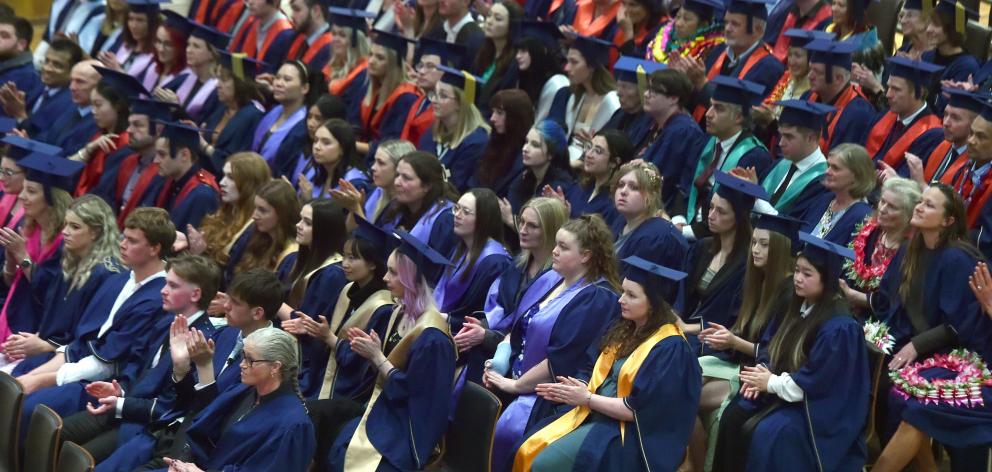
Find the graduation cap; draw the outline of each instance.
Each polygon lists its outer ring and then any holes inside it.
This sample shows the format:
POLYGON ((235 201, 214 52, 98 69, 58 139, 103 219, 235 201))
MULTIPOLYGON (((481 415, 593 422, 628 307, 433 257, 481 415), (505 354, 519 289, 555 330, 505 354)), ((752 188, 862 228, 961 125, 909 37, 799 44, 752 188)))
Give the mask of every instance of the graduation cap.
POLYGON ((219 51, 219 62, 221 66, 230 70, 234 76, 242 80, 253 81, 258 73, 262 71, 265 64, 256 60, 243 53, 232 53, 228 51, 219 51))
POLYGON ((99 66, 92 66, 102 75, 102 80, 116 90, 125 95, 128 100, 144 95, 148 97, 149 93, 138 79, 133 76, 123 72, 99 66))
POLYGON ((415 62, 419 62, 420 58, 424 55, 437 55, 440 59, 440 65, 451 65, 460 64, 467 53, 465 46, 458 44, 449 43, 431 38, 421 37, 417 42, 415 54, 415 62))
POLYGON ((832 67, 839 67, 847 70, 851 70, 852 64, 852 54, 858 49, 858 45, 852 41, 836 41, 821 39, 817 39, 809 42, 805 47, 810 53, 810 62, 824 64, 827 66, 826 73, 826 83, 831 83, 832 79, 832 67))
POLYGON ((790 38, 790 47, 805 48, 808 43, 814 40, 824 39, 825 40, 832 40, 836 37, 834 34, 823 31, 815 30, 808 30, 797 28, 792 28, 783 33, 784 36, 790 38))
POLYGON ((678 283, 688 275, 686 273, 660 265, 637 256, 631 256, 621 260, 626 264, 625 269, 624 277, 639 284, 646 289, 655 287, 669 283, 678 283))
POLYGON ((191 20, 187 20, 191 28, 189 34, 192 37, 197 37, 218 50, 222 50, 226 49, 232 36, 218 30, 203 24, 191 20))
POLYGON ((175 111, 179 109, 177 104, 148 99, 135 98, 130 101, 130 114, 147 115, 151 121, 172 121, 175 111))
POLYGON ((166 0, 128 0, 127 3, 130 11, 150 15, 157 14, 161 11, 160 5, 169 2, 166 0))
POLYGON ((393 233, 401 239, 397 250, 402 254, 410 258, 418 268, 418 279, 424 275, 425 269, 437 266, 448 266, 452 265, 450 260, 425 243, 421 241, 409 233, 401 229, 396 229, 393 233))
POLYGON ((621 56, 615 64, 613 70, 616 80, 631 83, 636 83, 642 94, 648 88, 648 78, 651 73, 657 70, 661 70, 667 68, 665 64, 652 61, 643 60, 628 56, 621 56))
POLYGON ((522 41, 528 38, 536 40, 546 47, 550 51, 555 51, 560 49, 560 45, 559 40, 563 39, 564 37, 558 27, 554 22, 529 20, 514 21, 512 25, 514 29, 512 37, 515 38, 515 47, 520 47, 522 41))
POLYGON ((352 44, 357 43, 357 32, 360 31, 367 33, 369 20, 375 20, 375 15, 364 10, 359 10, 335 7, 331 7, 327 9, 329 17, 329 22, 340 27, 350 28, 352 31, 351 38, 352 44))
POLYGON ((8 133, 14 129, 15 129, 17 124, 16 120, 10 117, 0 117, 0 134, 4 134, 8 133))
POLYGON ((354 237, 367 241, 380 252, 382 259, 386 259, 391 252, 399 245, 400 240, 394 235, 377 226, 358 214, 353 214, 357 226, 353 233, 354 237))
POLYGON ((753 212, 751 215, 753 229, 762 229, 777 233, 789 239, 793 251, 795 251, 799 244, 799 233, 801 228, 805 223, 801 220, 781 215, 775 215, 753 212))
POLYGON ((825 268, 827 274, 821 274, 821 279, 825 286, 833 285, 836 288, 839 279, 842 273, 844 259, 854 259, 855 255, 852 249, 822 239, 805 232, 799 232, 799 240, 805 244, 801 252, 802 256, 814 264, 825 268))
POLYGON ((0 140, 4 144, 8 145, 7 151, 4 157, 8 157, 17 161, 33 153, 38 153, 55 156, 61 155, 63 151, 60 147, 14 135, 5 135, 0 140))
POLYGON ((806 100, 791 99, 787 100, 774 102, 775 105, 779 105, 783 107, 779 118, 779 123, 789 125, 810 129, 818 132, 822 130, 827 114, 836 110, 835 107, 806 100))
POLYGON ((589 66, 593 68, 600 66, 606 66, 609 60, 609 53, 614 44, 591 36, 576 35, 571 47, 578 50, 582 55, 589 66))
POLYGON ((763 20, 767 20, 768 11, 767 6, 768 0, 731 0, 727 6, 727 13, 743 14, 747 17, 746 28, 747 33, 752 33, 753 29, 753 19, 755 18, 763 20))
POLYGON ((173 29, 180 32, 185 36, 189 36, 193 28, 188 19, 184 16, 172 10, 163 10, 162 14, 165 18, 164 24, 173 29))
POLYGON ((934 0, 905 0, 903 7, 904 10, 910 10, 923 11, 926 17, 930 12, 934 5, 934 0))
POLYGON ((84 169, 85 164, 58 156, 35 152, 28 155, 19 161, 18 165, 26 169, 26 179, 43 185, 46 202, 52 204, 51 188, 58 188, 70 193, 74 192, 76 185, 76 176, 84 169))
POLYGON ((477 91, 487 82, 463 70, 458 70, 444 66, 439 65, 438 68, 443 74, 440 80, 444 83, 448 84, 463 91, 463 96, 462 105, 474 104, 477 91))
POLYGON ((725 8, 724 2, 717 0, 685 0, 683 4, 683 8, 696 14, 702 20, 711 21, 715 16, 716 18, 718 12, 722 12, 725 8))
POLYGON ((196 154, 200 148, 201 137, 199 129, 185 124, 171 121, 164 121, 158 120, 154 122, 163 125, 163 129, 159 137, 168 139, 171 147, 176 150, 176 146, 188 148, 196 154))
POLYGON ((711 99, 718 101, 729 103, 740 106, 743 114, 748 115, 751 108, 759 103, 763 100, 764 86, 760 84, 737 78, 728 76, 718 75, 709 82, 715 85, 711 99))
POLYGON ((927 62, 914 60, 901 56, 894 56, 888 59, 890 77, 894 76, 903 78, 913 84, 915 93, 918 97, 925 84, 930 84, 934 74, 944 69, 943 67, 938 65, 927 62))
POLYGON ((953 0, 941 0, 935 6, 936 10, 942 14, 948 15, 954 19, 955 30, 960 34, 964 35, 966 32, 967 21, 973 19, 977 20, 979 16, 978 12, 965 6, 962 2, 953 0))
POLYGON ((970 92, 957 88, 949 87, 945 87, 942 92, 950 96, 947 105, 957 108, 966 109, 981 115, 987 101, 987 96, 970 92))
POLYGON ((376 29, 374 29, 373 43, 392 50, 396 53, 396 57, 397 65, 402 65, 406 57, 410 40, 403 36, 376 29))
POLYGON ((975 105, 980 106, 980 110, 979 113, 981 117, 987 121, 992 122, 992 96, 984 93, 972 93, 971 98, 975 105))
POLYGON ((731 205, 735 214, 735 220, 741 221, 749 217, 752 208, 756 199, 768 200, 769 196, 766 191, 762 186, 740 178, 719 170, 714 170, 714 177, 716 184, 716 193, 721 197, 727 200, 731 205))

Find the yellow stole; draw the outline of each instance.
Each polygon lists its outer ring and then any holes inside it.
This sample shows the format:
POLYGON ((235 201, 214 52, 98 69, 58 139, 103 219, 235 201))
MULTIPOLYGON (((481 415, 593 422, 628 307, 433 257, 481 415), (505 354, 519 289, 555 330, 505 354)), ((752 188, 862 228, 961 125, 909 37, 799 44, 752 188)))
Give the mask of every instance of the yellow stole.
POLYGON ((279 267, 288 256, 293 253, 299 251, 299 244, 295 242, 289 242, 282 252, 278 255, 276 266, 271 270, 277 271, 279 267))
MULTIPOLYGON (((534 460, 547 446, 580 426, 590 413, 589 406, 577 406, 527 439, 517 451, 513 466, 513 472, 529 471, 534 460)), ((638 370, 655 345, 668 337, 677 336, 685 337, 681 330, 674 324, 667 324, 660 327, 655 333, 636 348, 622 365, 619 375, 617 393, 617 398, 624 398, 630 395, 638 370)), ((615 361, 616 350, 612 349, 599 355, 587 388, 589 392, 595 393, 608 376, 615 361)), ((621 443, 624 439, 625 422, 620 421, 621 443)))
POLYGON ((252 223, 253 222, 250 218, 241 229, 236 233, 225 247, 224 246, 223 252, 225 256, 230 256, 230 251, 234 244, 243 234, 252 223))
MULTIPOLYGON (((382 458, 369 439, 367 432, 367 421, 370 413, 381 393, 382 383, 387 379, 380 374, 375 389, 357 428, 347 447, 344 468, 345 472, 362 471, 375 471, 382 458)), ((421 333, 428 328, 436 328, 450 337, 450 331, 448 323, 434 307, 421 315, 417 322, 390 353, 388 359, 395 368, 405 370, 410 349, 421 333)), ((393 326, 397 316, 401 316, 401 306, 397 305, 390 319, 390 326, 393 326)), ((423 464, 428 458, 418 458, 416 462, 423 464)), ((391 334, 381 337, 384 343, 391 334)), ((411 450, 416 451, 415 444, 411 444, 411 450)), ((456 348, 452 340, 452 350, 456 348)))
MULTIPOLYGON (((295 309, 298 308, 304 297, 310 278, 318 271, 331 265, 342 261, 342 256, 335 253, 321 263, 322 264, 294 282, 291 288, 287 304, 295 309)), ((315 316, 318 314, 311 314, 310 315, 315 316)))
MULTIPOLYGON (((344 333, 349 327, 359 327, 364 329, 373 313, 383 306, 393 303, 391 293, 387 290, 379 290, 368 297, 362 304, 358 306, 349 318, 343 324, 342 321, 351 302, 347 294, 354 282, 345 285, 339 296, 329 323, 331 332, 338 333, 344 333)), ((337 369, 335 350, 331 350, 321 389, 318 398, 323 399, 331 398, 336 380, 337 369)))

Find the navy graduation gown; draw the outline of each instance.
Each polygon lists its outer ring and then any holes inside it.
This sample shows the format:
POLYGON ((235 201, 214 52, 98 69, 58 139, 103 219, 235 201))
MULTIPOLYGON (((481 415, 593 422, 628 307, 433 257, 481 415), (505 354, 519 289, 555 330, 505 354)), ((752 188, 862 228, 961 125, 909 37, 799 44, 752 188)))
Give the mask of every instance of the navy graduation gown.
MULTIPOLYGON (((675 270, 681 270, 685 267, 688 250, 688 243, 678 229, 670 222, 659 217, 653 217, 644 221, 636 228, 626 235, 622 235, 626 222, 623 218, 618 219, 612 228, 616 243, 616 259, 620 261, 631 256, 637 256, 675 270)), ((678 289, 678 284, 672 283, 664 288, 665 293, 664 297, 670 304, 674 304, 678 289)))
MULTIPOLYGON (((933 151, 944 139, 943 132, 939 127, 922 133, 914 139, 909 147, 907 152, 914 154, 921 157, 921 159, 928 157, 933 151)), ((894 131, 890 131, 892 133, 872 159, 877 162, 883 159, 886 154, 889 150, 902 135, 901 132, 897 137, 894 131)), ((893 169, 902 177, 909 177, 909 168, 907 163, 904 158, 901 163, 893 169)), ((869 130, 874 129, 886 114, 886 111, 881 111, 868 126, 869 130)), ((929 107, 914 118, 913 123, 915 123, 921 118, 934 113, 929 107)), ((868 135, 866 132, 866 140, 868 135)))
POLYGON ((476 171, 489 139, 488 132, 481 126, 466 135, 456 148, 447 148, 447 146, 441 146, 433 139, 433 129, 428 129, 421 138, 418 149, 432 153, 440 157, 442 165, 450 172, 449 182, 454 185, 459 192, 464 192, 470 189, 469 183, 476 171))
POLYGON ((246 395, 255 395, 255 391, 247 385, 239 384, 224 391, 195 417, 186 434, 193 461, 207 469, 240 470, 280 470, 302 472, 306 471, 315 453, 316 445, 313 426, 301 399, 296 396, 291 387, 285 385, 260 400, 258 405, 225 427, 246 395))
POLYGON ((30 136, 38 136, 64 114, 65 110, 69 110, 75 107, 68 86, 52 90, 43 89, 34 102, 26 102, 29 118, 18 125, 30 136), (40 105, 37 101, 41 101, 40 105), (33 108, 37 105, 37 109, 33 108))
MULTIPOLYGON (((769 54, 759 60, 742 78, 738 76, 750 55, 740 57, 736 64, 731 68, 729 59, 724 62, 724 66, 720 74, 744 79, 764 86, 765 96, 771 93, 785 71, 785 67, 783 63, 776 59, 774 55, 769 54)), ((718 58, 727 49, 726 42, 712 48, 704 63, 706 70, 710 71, 714 66, 718 58)), ((708 83, 697 94, 694 101, 698 104, 708 105, 714 86, 708 83)), ((765 47, 764 42, 757 47, 765 47)), ((773 39, 770 43, 775 43, 773 39)))
MULTIPOLYGON (((155 323, 164 316, 160 292, 165 283, 165 277, 160 277, 146 282, 122 304, 116 313, 111 327, 103 336, 99 336, 100 328, 107 318, 118 296, 130 277, 130 272, 110 276, 100 288, 86 307, 76 328, 76 339, 69 344, 65 354, 66 362, 77 362, 84 357, 92 355, 103 361, 113 365, 114 373, 113 378, 126 385, 135 379, 148 354, 147 348, 155 323)), ((25 425, 30 419, 30 414, 38 404, 45 404, 64 417, 82 410, 90 397, 85 391, 83 382, 72 382, 63 385, 45 388, 25 397, 25 405, 30 407, 23 412, 22 419, 25 425)))
POLYGON ((516 179, 518 179, 524 170, 521 152, 518 151, 512 165, 503 175, 495 176, 495 180, 489 185, 483 185, 476 176, 474 169, 468 183, 467 188, 484 187, 490 188, 500 198, 508 198, 511 186, 516 179))
MULTIPOLYGON (((688 323, 701 323, 702 330, 708 328, 708 323, 713 322, 729 328, 735 324, 742 299, 743 282, 746 270, 748 254, 745 250, 731 255, 715 275, 706 289, 700 289, 699 284, 716 253, 714 247, 717 243, 713 236, 698 241, 690 250, 686 267, 690 275, 683 280, 680 301, 675 307, 676 312, 688 323)), ((696 355, 712 355, 713 350, 700 343, 697 336, 687 336, 688 343, 696 355)))
MULTIPOLYGON (((240 262, 255 230, 255 226, 252 222, 233 243, 229 252, 229 259, 224 271, 222 287, 226 287, 233 279, 235 275, 234 270, 240 262)), ((294 265, 298 253, 294 252, 287 255, 277 262, 277 266, 275 271, 279 279, 284 283, 288 282, 288 277, 294 265)))
MULTIPOLYGON (((984 459, 988 447, 992 442, 992 387, 982 385, 981 394, 985 404, 970 407, 949 405, 942 402, 923 402, 913 397, 907 399, 894 392, 889 393, 889 402, 902 411, 901 419, 920 430, 936 441, 951 448, 951 453, 955 452, 952 448, 976 448, 981 450, 984 459)), ((950 379, 953 375, 951 372, 941 368, 931 368, 921 372, 921 375, 929 379, 938 378, 950 379)), ((952 470, 957 470, 954 466, 954 460, 952 455, 952 470)))
MULTIPOLYGON (((220 205, 220 198, 218 192, 205 183, 199 182, 178 204, 176 200, 182 191, 176 191, 167 199, 164 208, 169 212, 176 229, 184 230, 188 224, 198 228, 201 222, 207 215, 216 211, 220 205)), ((199 168, 195 166, 183 177, 173 184, 176 189, 182 189, 189 179, 196 179, 199 168)), ((146 192, 145 199, 142 206, 156 206, 159 193, 146 192)), ((168 188, 160 191, 170 191, 168 188)))
POLYGON ((806 361, 798 371, 789 374, 806 396, 802 402, 782 403, 760 421, 754 431, 746 466, 747 471, 830 470, 835 471, 861 470, 867 457, 863 431, 868 414, 871 389, 868 355, 861 326, 847 313, 839 313, 821 326, 808 352, 806 361))
MULTIPOLYGON (((33 63, 33 57, 31 52, 22 52, 15 55, 15 56, 0 63, 0 84, 12 83, 16 86, 18 90, 25 93, 25 103, 29 106, 33 103, 43 91, 45 87, 41 81, 40 76, 33 63)), ((0 114, 7 115, 0 110, 0 114)), ((27 112, 30 113, 30 107, 27 112)))
MULTIPOLYGON (((345 336, 338 344, 334 354, 337 365, 336 376, 334 380, 334 388, 330 398, 348 398, 359 403, 367 403, 372 393, 378 373, 368 360, 351 350, 349 341, 345 336)), ((389 322, 395 305, 387 304, 375 310, 369 320, 366 326, 359 327, 368 333, 373 330, 377 333, 386 333, 389 329, 389 322)))
POLYGON ((556 189, 560 186, 566 195, 571 191, 570 189, 574 182, 573 177, 566 171, 553 168, 549 168, 541 182, 540 181, 532 193, 530 189, 524 189, 524 179, 526 171, 521 172, 511 183, 507 197, 515 215, 519 212, 522 206, 533 197, 538 197, 543 195, 543 190, 546 185, 556 189))
POLYGON ((348 84, 340 95, 344 101, 346 106, 346 118, 356 129, 360 129, 363 125, 361 121, 361 105, 368 90, 368 84, 367 69, 364 69, 353 78, 348 84))
MULTIPOLYGON (((369 441, 382 456, 377 470, 417 470, 423 467, 431 452, 446 430, 452 401, 452 393, 456 354, 451 337, 438 329, 429 327, 421 332, 410 348, 407 358, 405 369, 394 368, 383 381, 381 393, 374 403, 369 406, 366 430, 369 441)), ((330 470, 343 471, 346 450, 352 437, 356 432, 360 418, 356 418, 345 426, 336 439, 329 453, 330 470)))
POLYGON ((969 80, 969 76, 973 76, 980 70, 980 65, 977 59, 965 51, 956 55, 948 56, 940 55, 936 49, 932 49, 921 54, 921 60, 945 67, 939 78, 933 81, 928 87, 928 101, 938 115, 942 115, 947 100, 941 92, 941 82, 945 80, 960 82, 965 82, 969 80))
MULTIPOLYGON (((616 129, 624 132, 627 136, 634 149, 640 149, 647 144, 646 141, 654 125, 654 120, 648 115, 642 111, 635 113, 628 113, 621 108, 617 110, 604 127, 602 129, 616 129)), ((654 34, 649 36, 653 38, 654 34)))
POLYGON ((97 133, 98 128, 89 109, 85 114, 81 114, 78 107, 74 107, 71 111, 61 113, 56 121, 42 131, 36 136, 30 138, 60 147, 66 155, 74 154, 89 142, 93 135, 97 133))
MULTIPOLYGON (((585 421, 594 423, 574 460, 573 470, 592 471, 625 471, 676 470, 681 462, 695 421, 694 414, 698 406, 702 387, 702 374, 696 357, 687 343, 679 336, 671 336, 660 341, 654 346, 637 371, 630 395, 623 397, 624 404, 635 413, 635 421, 626 423, 622 438, 616 420, 600 415, 585 421)), ((561 415, 541 422, 547 425, 561 415)))
MULTIPOLYGON (((872 211, 871 205, 863 201, 856 201, 849 207, 822 239, 826 240, 845 247, 850 243, 853 238, 856 229, 872 211)), ((802 219, 804 223, 801 230, 810 234, 819 222, 834 198, 833 193, 827 192, 814 199, 808 206, 802 219)))
POLYGON ((584 214, 593 213, 602 216, 607 225, 611 227, 620 219, 622 218, 614 206, 613 197, 608 185, 598 193, 590 201, 590 197, 595 187, 595 183, 585 186, 576 182, 570 190, 566 197, 571 206, 571 217, 576 218, 584 214))
MULTIPOLYGON (((843 109, 833 130, 833 135, 824 152, 834 148, 838 145, 844 143, 851 143, 860 144, 864 142, 870 129, 864 125, 873 120, 877 113, 872 103, 860 96, 855 96, 843 109)), ((802 95, 801 99, 808 100, 813 91, 809 90, 802 95)), ((827 137, 828 131, 825 126, 822 136, 827 137)), ((827 127, 833 119, 828 114, 827 127)), ((836 103, 820 102, 832 106, 836 103)))
POLYGON ((689 114, 683 113, 678 113, 669 118, 661 129, 656 138, 643 149, 639 157, 656 165, 663 177, 662 200, 666 207, 673 205, 677 192, 688 194, 688 187, 698 159, 708 138, 689 114))
POLYGON ((467 263, 467 254, 457 262, 457 267, 449 267, 441 277, 434 292, 439 311, 448 315, 449 326, 452 333, 458 333, 462 328, 465 316, 474 316, 475 312, 483 310, 487 294, 494 281, 510 266, 512 260, 504 248, 494 241, 490 240, 471 269, 470 273, 466 274, 463 265, 467 263), (462 280, 464 274, 466 279, 462 280))
MULTIPOLYGON (((217 97, 216 88, 210 91, 202 90, 204 86, 201 82, 200 87, 190 91, 190 96, 184 105, 180 98, 180 104, 190 119, 195 123, 200 123, 207 119, 217 108, 221 106, 217 97)), ((162 87, 176 93, 181 88, 188 77, 193 72, 187 72, 179 75, 162 87)))
MULTIPOLYGON (((992 352, 992 338, 985 334, 992 332, 992 321, 982 312, 978 302, 968 286, 968 281, 977 262, 975 257, 961 248, 948 247, 931 251, 930 260, 925 269, 925 274, 920 286, 923 318, 929 328, 945 325, 950 326, 957 334, 957 346, 944 346, 940 351, 955 347, 961 347, 974 351, 987 360, 992 352)), ((883 276, 878 290, 869 296, 870 307, 877 318, 887 324, 895 341, 893 352, 897 352, 917 334, 905 305, 899 294, 899 288, 902 283, 902 265, 908 246, 904 245, 892 260, 883 276)), ((920 356, 930 354, 921 352, 920 356)))
MULTIPOLYGON (((334 263, 318 270, 309 278, 304 295, 298 310, 316 320, 320 314, 330 318, 342 289, 348 282, 339 263, 334 263)), ((315 400, 320 391, 328 359, 329 350, 326 344, 321 340, 308 335, 299 338, 300 347, 302 353, 299 380, 299 387, 304 398, 315 400)))
POLYGON ((62 246, 61 242, 56 250, 43 262, 34 266, 30 281, 26 278, 22 277, 12 292, 6 293, 9 300, 7 307, 7 324, 11 332, 37 333, 41 327, 43 315, 50 301, 47 296, 49 290, 62 276, 61 266, 62 246))
MULTIPOLYGON (((209 165, 204 161, 204 167, 215 175, 222 175, 223 165, 230 154, 242 151, 250 150, 255 129, 263 114, 254 104, 249 103, 237 111, 226 124, 214 142, 214 153, 209 159, 209 165)), ((222 107, 218 107, 206 120, 204 127, 212 133, 221 120, 226 110, 222 107)))

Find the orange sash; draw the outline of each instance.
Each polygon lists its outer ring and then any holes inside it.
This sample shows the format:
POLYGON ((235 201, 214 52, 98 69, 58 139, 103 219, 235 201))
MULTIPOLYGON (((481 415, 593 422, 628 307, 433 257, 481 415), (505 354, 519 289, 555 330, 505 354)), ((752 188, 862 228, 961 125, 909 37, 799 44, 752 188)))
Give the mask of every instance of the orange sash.
MULTIPOLYGON (((825 154, 829 151, 829 146, 834 134, 836 126, 843 112, 848 104, 856 97, 860 97, 865 98, 859 86, 850 83, 847 88, 842 92, 833 106, 837 109, 833 114, 828 127, 826 136, 821 135, 820 144, 821 151, 825 154)), ((812 92, 809 98, 810 101, 818 102, 819 98, 817 92, 812 92)))
MULTIPOLYGON (((395 101, 404 94, 410 93, 419 95, 419 90, 413 84, 407 83, 402 83, 394 89, 383 104, 376 109, 372 103, 367 104, 364 99, 361 105, 361 121, 365 136, 369 137, 369 140, 378 139, 380 130, 378 130, 386 114, 391 108, 395 101)), ((376 89, 372 89, 373 98, 378 93, 376 89)))
POLYGON ((433 105, 428 105, 422 114, 416 115, 423 101, 427 100, 426 96, 421 96, 414 104, 407 116, 403 130, 400 138, 415 144, 419 143, 422 136, 432 125, 434 121, 434 116, 433 105))
MULTIPOLYGON (((745 79, 748 73, 758 62, 771 53, 770 47, 767 44, 763 44, 758 48, 748 57, 743 66, 736 76, 736 78, 745 79)), ((713 65, 707 73, 707 81, 713 80, 720 72, 727 58, 727 49, 724 49, 717 58, 713 65)), ((693 117, 696 122, 701 122, 708 108, 708 104, 699 104, 693 112, 693 117)))
MULTIPOLYGON (((109 153, 105 152, 99 148, 91 157, 87 163, 80 176, 74 194, 75 197, 80 197, 88 192, 97 185, 105 169, 106 160, 109 153)), ((117 138, 113 141, 115 145, 115 150, 127 146, 129 139, 127 131, 119 133, 117 138)), ((104 134, 101 132, 97 132, 90 141, 96 140, 104 134)))
MULTIPOLYGON (((368 63, 367 58, 363 58, 358 62, 357 62, 349 73, 343 78, 330 81, 328 85, 329 92, 331 95, 342 96, 344 92, 356 77, 366 70, 368 63)), ((331 76, 330 62, 323 70, 325 77, 330 78, 331 76)))
POLYGON ((311 46, 306 46, 306 35, 302 34, 298 34, 291 46, 287 55, 287 59, 299 59, 308 64, 313 60, 314 56, 324 48, 329 46, 333 38, 331 32, 326 32, 318 36, 317 40, 311 46), (307 49, 303 49, 305 46, 307 49))
POLYGON ((203 24, 207 24, 208 16, 208 10, 213 10, 209 7, 211 7, 211 0, 201 0, 197 7, 195 14, 193 17, 194 21, 203 24))
POLYGON ((215 28, 221 31, 231 31, 240 18, 245 8, 245 2, 236 0, 231 2, 223 3, 219 2, 215 7, 213 18, 216 18, 216 24, 215 28), (221 12, 219 10, 222 5, 230 7, 218 17, 221 12))
POLYGON ((597 17, 593 18, 596 8, 594 0, 583 0, 578 3, 576 13, 572 25, 575 30, 581 35, 593 37, 599 37, 611 22, 615 20, 618 11, 621 5, 621 1, 615 1, 605 13, 597 17))
MULTIPOLYGON (((924 177, 927 182, 932 181, 941 163, 953 146, 952 142, 944 140, 932 151, 926 161, 924 172, 924 177)), ((967 149, 963 154, 959 155, 957 159, 949 165, 939 180, 949 185, 954 175, 964 164, 969 161, 967 149)))
POLYGON ((266 53, 274 40, 281 32, 292 27, 291 23, 287 20, 283 18, 277 19, 271 26, 267 32, 260 49, 257 48, 257 38, 258 32, 261 26, 260 21, 253 16, 238 33, 235 37, 234 43, 239 50, 233 52, 242 52, 254 59, 259 61, 263 61, 266 53))
POLYGON ((958 159, 947 171, 941 181, 951 186, 958 191, 966 201, 967 207, 966 215, 969 228, 974 228, 977 222, 982 210, 992 195, 992 172, 987 172, 983 178, 978 189, 973 189, 973 184, 970 182, 962 182, 962 179, 969 179, 969 173, 962 168, 974 164, 970 159, 958 159))
MULTIPOLYGON (((942 123, 940 118, 932 114, 928 114, 915 120, 886 152, 882 160, 895 169, 904 161, 905 154, 915 139, 928 130, 941 127, 942 123)), ((897 115, 891 111, 886 113, 883 117, 871 130, 865 146, 869 154, 874 157, 882 148, 898 119, 897 115)))

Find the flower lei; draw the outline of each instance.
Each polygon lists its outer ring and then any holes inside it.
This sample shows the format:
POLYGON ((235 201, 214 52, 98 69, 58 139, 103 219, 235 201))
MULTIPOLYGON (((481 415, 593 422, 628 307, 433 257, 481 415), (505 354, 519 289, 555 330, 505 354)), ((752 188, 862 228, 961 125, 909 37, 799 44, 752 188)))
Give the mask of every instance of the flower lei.
POLYGON ((660 30, 658 34, 648 45, 646 59, 661 63, 668 63, 671 57, 676 56, 699 58, 703 53, 711 48, 724 42, 723 27, 722 23, 715 23, 696 31, 696 35, 692 39, 683 40, 674 37, 674 21, 671 21, 660 30))
POLYGON ((874 346, 880 351, 885 354, 891 354, 894 345, 895 339, 889 332, 889 328, 885 322, 869 319, 863 326, 865 339, 868 343, 874 346))
POLYGON ((763 103, 768 104, 781 100, 785 94, 786 91, 792 83, 790 70, 786 70, 767 98, 763 103))
POLYGON ((992 374, 978 354, 964 349, 958 349, 947 355, 938 354, 921 362, 913 364, 889 373, 894 385, 894 391, 905 399, 912 397, 926 404, 931 403, 935 404, 943 403, 953 406, 973 407, 983 405, 984 401, 981 392, 982 385, 992 387, 992 374), (932 368, 941 368, 954 372, 955 378, 928 380, 920 375, 920 372, 932 368))
POLYGON ((872 218, 863 222, 855 231, 855 235, 850 245, 855 254, 854 260, 846 260, 843 268, 846 277, 854 282, 857 287, 862 290, 873 291, 878 289, 881 279, 885 272, 888 264, 881 264, 873 265, 865 262, 866 243, 869 236, 878 224, 876 219, 872 218))

